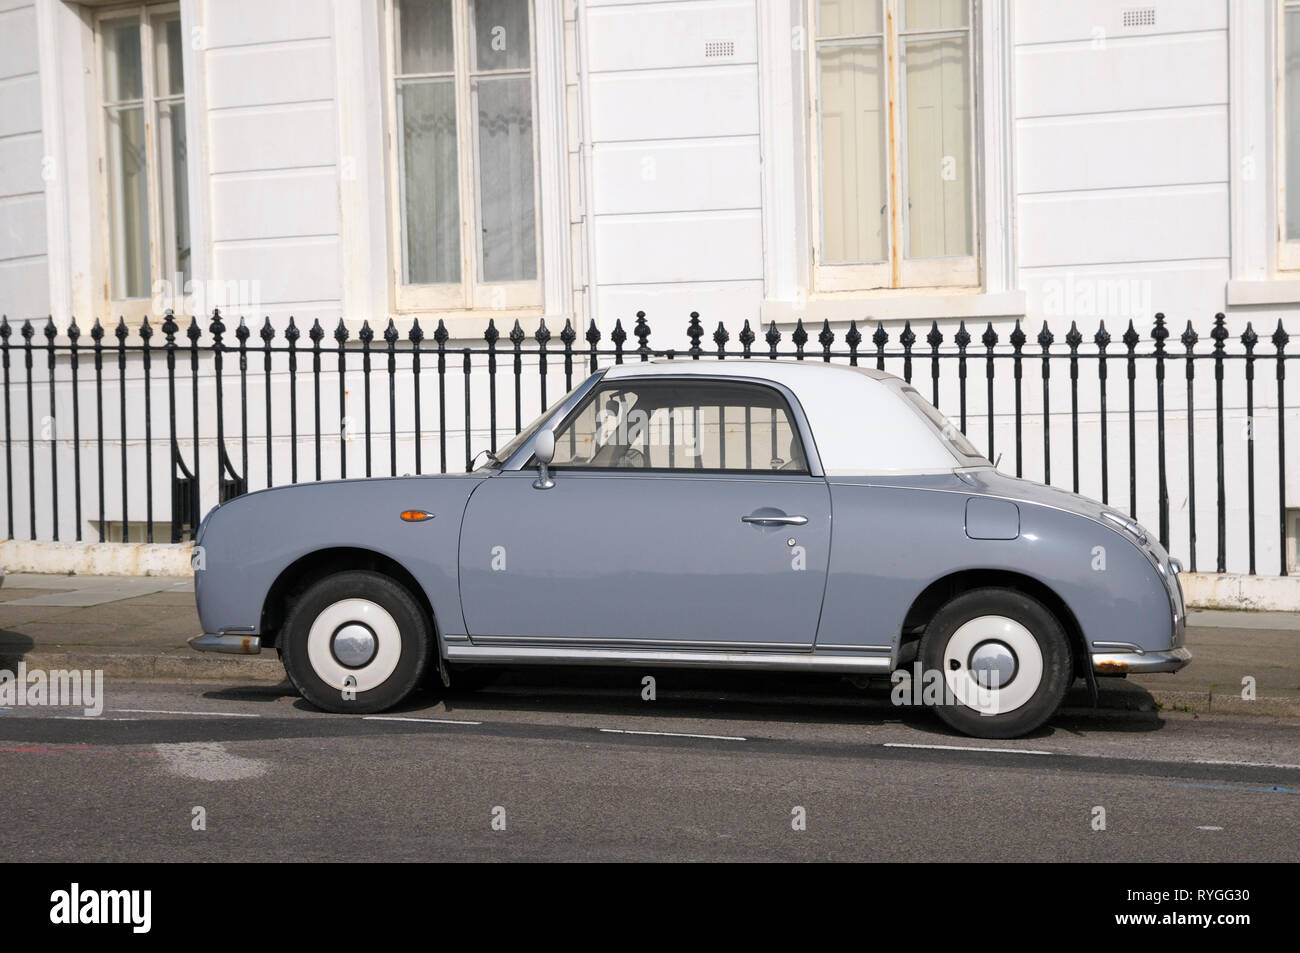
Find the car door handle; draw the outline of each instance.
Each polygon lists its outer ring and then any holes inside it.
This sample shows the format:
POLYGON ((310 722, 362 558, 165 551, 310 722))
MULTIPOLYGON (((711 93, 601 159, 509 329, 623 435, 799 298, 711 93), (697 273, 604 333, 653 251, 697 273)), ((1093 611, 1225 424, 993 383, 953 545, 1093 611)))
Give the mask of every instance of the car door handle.
POLYGON ((801 526, 808 523, 808 517, 801 515, 748 515, 741 518, 741 522, 764 526, 789 525, 801 526))

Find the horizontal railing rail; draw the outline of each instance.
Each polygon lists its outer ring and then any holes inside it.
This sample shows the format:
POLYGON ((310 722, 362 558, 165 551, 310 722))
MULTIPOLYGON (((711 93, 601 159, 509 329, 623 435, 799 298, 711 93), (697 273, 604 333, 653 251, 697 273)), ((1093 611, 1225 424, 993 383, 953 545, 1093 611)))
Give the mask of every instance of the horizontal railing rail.
POLYGON ((1130 322, 1114 338, 1103 320, 1090 337, 1072 325, 1059 340, 1046 324, 1031 338, 1018 321, 999 332, 990 320, 976 338, 962 321, 946 335, 935 320, 921 339, 908 321, 899 331, 852 320, 837 333, 827 320, 814 335, 799 320, 790 331, 743 322, 734 335, 720 322, 711 334, 693 311, 681 347, 655 347, 646 313, 638 312, 629 332, 619 320, 606 336, 591 322, 581 337, 570 321, 555 335, 542 319, 530 334, 516 320, 504 336, 493 321, 474 341, 453 340, 441 319, 428 339, 418 319, 402 334, 391 320, 379 334, 366 322, 353 334, 342 320, 331 333, 316 320, 305 332, 291 319, 279 330, 267 319, 257 331, 241 319, 232 330, 217 311, 203 330, 197 317, 182 322, 168 311, 160 325, 113 326, 0 321, 7 538, 81 539, 90 532, 128 542, 132 513, 144 516, 143 541, 154 542, 155 516, 163 515, 174 543, 193 536, 205 507, 262 487, 329 478, 470 470, 481 446, 493 450, 598 366, 656 359, 824 361, 891 371, 915 385, 996 461, 1004 444, 1014 455, 1014 473, 1050 484, 1061 480, 1060 427, 1068 427, 1068 490, 1091 492, 1107 504, 1116 490, 1133 518, 1153 504, 1160 540, 1168 548, 1176 516, 1192 570, 1198 567, 1198 477, 1214 487, 1214 567, 1229 568, 1229 493, 1245 492, 1241 570, 1255 574, 1260 541, 1275 533, 1277 572, 1287 573, 1287 415, 1288 335, 1279 321, 1273 331, 1229 333, 1224 315, 1216 314, 1204 340, 1189 321, 1177 340, 1162 313, 1144 335, 1130 322), (1225 444, 1231 420, 1242 420, 1241 455, 1225 444), (1154 477, 1138 470, 1154 439, 1154 477), (1185 494, 1185 502, 1171 501, 1171 478, 1185 494), (1275 480, 1261 468, 1276 465, 1275 480))

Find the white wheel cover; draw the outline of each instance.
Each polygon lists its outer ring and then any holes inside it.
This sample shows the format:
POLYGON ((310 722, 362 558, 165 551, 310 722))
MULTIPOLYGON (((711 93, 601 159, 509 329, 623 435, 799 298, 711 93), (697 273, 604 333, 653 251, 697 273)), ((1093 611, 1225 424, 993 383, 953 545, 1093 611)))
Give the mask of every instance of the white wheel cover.
POLYGON ((345 690, 363 692, 381 685, 392 675, 401 656, 401 637, 397 623, 383 607, 368 599, 352 598, 334 603, 323 610, 314 621, 308 635, 307 646, 308 659, 316 675, 329 686, 341 692, 345 690), (348 668, 339 663, 331 650, 331 637, 340 627, 351 622, 365 623, 374 633, 377 641, 376 652, 370 662, 359 668, 348 668), (349 676, 355 680, 352 684, 344 683, 349 676))
POLYGON ((1026 704, 1040 687, 1043 671, 1043 657, 1037 642, 1027 628, 1015 620, 1001 616, 991 615, 974 618, 960 626, 949 639, 942 658, 943 671, 948 690, 962 705, 986 715, 996 715, 1016 710, 1026 704), (966 664, 975 647, 990 640, 1001 642, 1011 648, 1017 658, 1017 671, 1011 683, 1002 688, 994 688, 981 684, 966 664), (951 668, 950 659, 960 663, 956 669, 951 668))

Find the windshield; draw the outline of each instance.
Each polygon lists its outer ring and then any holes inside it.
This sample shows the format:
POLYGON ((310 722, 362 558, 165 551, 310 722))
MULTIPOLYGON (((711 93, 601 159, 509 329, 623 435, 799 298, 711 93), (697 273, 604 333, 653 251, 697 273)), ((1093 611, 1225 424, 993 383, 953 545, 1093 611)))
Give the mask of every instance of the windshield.
POLYGON ((577 391, 587 384, 584 380, 549 406, 545 411, 532 421, 518 434, 506 444, 491 454, 497 464, 504 463, 526 443, 536 432, 543 422, 547 419, 577 391))
POLYGON ((950 450, 966 460, 967 465, 988 464, 989 462, 979 450, 974 446, 960 429, 949 420, 914 388, 910 386, 904 386, 899 389, 935 428, 950 450))

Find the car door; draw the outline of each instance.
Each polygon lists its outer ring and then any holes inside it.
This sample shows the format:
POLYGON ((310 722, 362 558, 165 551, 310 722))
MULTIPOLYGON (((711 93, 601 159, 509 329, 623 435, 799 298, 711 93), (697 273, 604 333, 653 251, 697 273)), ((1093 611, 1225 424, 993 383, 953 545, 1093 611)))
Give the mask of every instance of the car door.
POLYGON ((580 646, 786 651, 810 650, 815 640, 829 557, 831 511, 828 485, 809 456, 789 399, 776 387, 758 382, 658 375, 602 382, 557 429, 551 487, 535 488, 536 468, 506 471, 484 482, 470 498, 462 526, 459 579, 467 631, 476 644, 511 643, 580 646))

